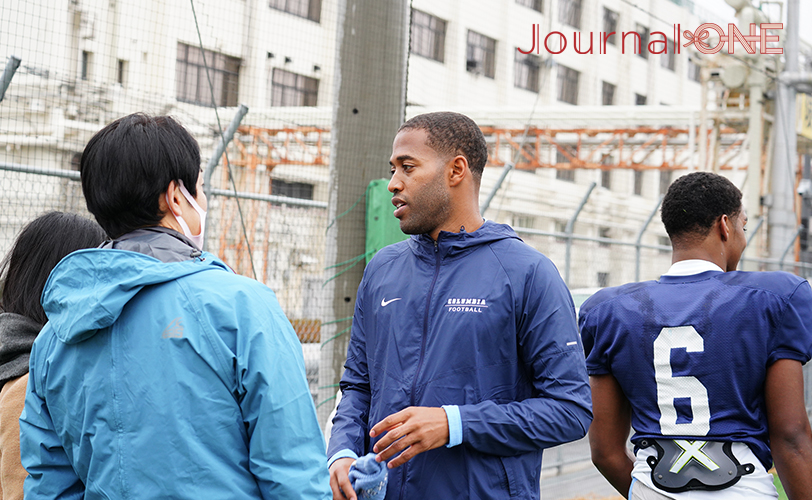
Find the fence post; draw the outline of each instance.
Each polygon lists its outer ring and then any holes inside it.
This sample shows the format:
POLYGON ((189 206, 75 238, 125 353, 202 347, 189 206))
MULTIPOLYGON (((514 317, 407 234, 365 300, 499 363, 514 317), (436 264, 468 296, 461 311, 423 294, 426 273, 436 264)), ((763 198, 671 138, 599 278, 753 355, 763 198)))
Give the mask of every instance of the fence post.
MULTIPOLYGON (((221 137, 219 142, 203 173, 204 177, 204 192, 209 200, 213 192, 213 187, 211 184, 211 178, 214 168, 216 167, 228 144, 233 138, 242 120, 250 108, 241 103, 236 113, 228 127, 221 137)), ((207 250, 207 233, 204 232, 203 239, 203 246, 202 250, 207 250)))
POLYGON ((746 246, 742 253, 742 257, 740 259, 740 263, 744 263, 747 259, 746 260, 744 256, 752 241, 755 237, 763 224, 765 219, 764 217, 759 217, 758 221, 755 226, 755 227, 749 230, 750 234, 746 241, 746 246))
POLYGON ((656 204, 638 233, 635 244, 636 259, 635 274, 635 282, 640 281, 641 246, 644 233, 656 214, 663 200, 662 194, 658 199, 656 204))
POLYGON ((12 79, 22 60, 18 57, 11 55, 8 60, 1 77, 0 78, 0 101, 2 101, 4 97, 6 91, 9 86, 12 79))
POLYGON ((806 229, 803 225, 799 225, 793 237, 785 249, 781 256, 779 263, 779 270, 783 271, 784 265, 784 261, 786 256, 794 245, 796 240, 799 236, 802 230, 806 229))
POLYGON ((566 225, 565 231, 567 240, 566 243, 565 271, 565 282, 568 287, 570 286, 571 252, 572 242, 572 236, 574 228, 574 225, 581 211, 585 205, 592 192, 596 186, 596 182, 593 181, 588 188, 580 203, 566 225))

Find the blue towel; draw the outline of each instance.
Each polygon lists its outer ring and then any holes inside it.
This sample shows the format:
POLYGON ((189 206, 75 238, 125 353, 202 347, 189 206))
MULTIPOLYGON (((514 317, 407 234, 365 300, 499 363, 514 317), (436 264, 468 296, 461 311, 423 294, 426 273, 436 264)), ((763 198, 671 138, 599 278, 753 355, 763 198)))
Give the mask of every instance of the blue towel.
POLYGON ((386 493, 386 487, 388 479, 388 470, 385 462, 375 462, 376 453, 370 453, 358 459, 351 467, 348 476, 354 489, 357 494, 359 499, 368 500, 383 500, 386 493))

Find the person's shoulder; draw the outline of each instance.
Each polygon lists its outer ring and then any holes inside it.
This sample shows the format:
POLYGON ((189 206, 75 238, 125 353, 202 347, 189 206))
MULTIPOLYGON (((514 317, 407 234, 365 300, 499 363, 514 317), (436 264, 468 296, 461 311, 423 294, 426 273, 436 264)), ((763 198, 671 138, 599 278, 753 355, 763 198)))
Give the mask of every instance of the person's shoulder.
POLYGON ((795 293, 800 287, 805 288, 809 288, 806 280, 790 273, 782 271, 757 272, 737 271, 722 273, 714 277, 727 285, 759 290, 777 295, 785 298, 795 293))
POLYGON ((366 268, 365 273, 368 274, 373 273, 379 269, 387 266, 411 254, 409 247, 410 239, 409 239, 386 246, 378 251, 370 261, 366 268))
POLYGON ((633 282, 618 286, 600 289, 584 301, 580 308, 579 314, 582 316, 599 307, 610 307, 614 301, 619 300, 638 291, 655 285, 657 281, 644 281, 642 282, 633 282))

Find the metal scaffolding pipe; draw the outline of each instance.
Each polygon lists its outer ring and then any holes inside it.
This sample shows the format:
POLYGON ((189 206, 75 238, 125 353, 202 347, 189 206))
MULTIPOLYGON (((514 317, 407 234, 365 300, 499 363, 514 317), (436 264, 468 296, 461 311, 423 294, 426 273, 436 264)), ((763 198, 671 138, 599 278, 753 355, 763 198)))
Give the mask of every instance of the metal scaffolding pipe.
MULTIPOLYGON (((217 165, 227 146, 231 141, 239 126, 242 120, 248 111, 248 107, 244 104, 240 104, 238 109, 227 129, 222 135, 218 144, 203 173, 204 177, 204 192, 208 198, 212 195, 214 191, 211 184, 211 178, 214 169, 217 165)), ((204 231, 203 238, 203 251, 207 250, 207 235, 204 231)))
POLYGON ((650 224, 657 212, 663 200, 662 194, 658 199, 656 204, 638 233, 635 243, 636 260, 635 269, 635 281, 640 281, 640 267, 641 257, 642 239, 647 228, 650 224))
POLYGON ((567 223, 565 229, 565 233, 567 238, 566 245, 565 274, 565 282, 568 287, 570 286, 571 251, 572 243, 572 234, 574 229, 574 225, 580 213, 587 202, 592 192, 596 186, 596 182, 593 181, 589 186, 579 205, 574 213, 567 223))
POLYGON ((9 86, 12 79, 21 62, 21 59, 12 55, 9 58, 0 79, 0 101, 2 101, 6 91, 9 86))
POLYGON ((779 262, 779 269, 783 271, 784 265, 784 261, 791 248, 794 246, 796 240, 805 228, 803 225, 799 225, 794 235, 782 254, 779 262))

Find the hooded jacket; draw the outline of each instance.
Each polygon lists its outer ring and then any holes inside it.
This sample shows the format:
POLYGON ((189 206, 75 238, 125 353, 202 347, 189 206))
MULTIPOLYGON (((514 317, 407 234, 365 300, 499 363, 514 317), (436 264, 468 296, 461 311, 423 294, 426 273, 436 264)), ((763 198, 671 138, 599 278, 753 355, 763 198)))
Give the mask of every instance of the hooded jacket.
POLYGON ((328 498, 329 490, 323 440, 305 377, 301 347, 272 290, 251 279, 235 275, 214 255, 191 248, 183 237, 150 228, 130 242, 114 242, 107 246, 139 248, 143 253, 117 249, 82 250, 69 255, 53 270, 41 299, 49 320, 32 347, 28 393, 21 421, 21 458, 30 475, 25 484, 26 498, 74 498, 273 499, 328 498), (167 263, 146 254, 154 247, 167 263))
POLYGON ((457 406, 462 426, 461 444, 422 452, 400 468, 390 470, 386 499, 447 498, 486 499, 520 498, 539 499, 542 449, 583 437, 591 421, 591 397, 572 300, 556 268, 546 257, 522 242, 508 226, 487 222, 473 233, 440 233, 437 242, 424 234, 382 249, 368 265, 358 291, 345 372, 340 383, 343 395, 334 420, 328 457, 348 450, 360 457, 370 452, 376 440, 369 437, 371 427, 389 415, 410 406, 457 406))

